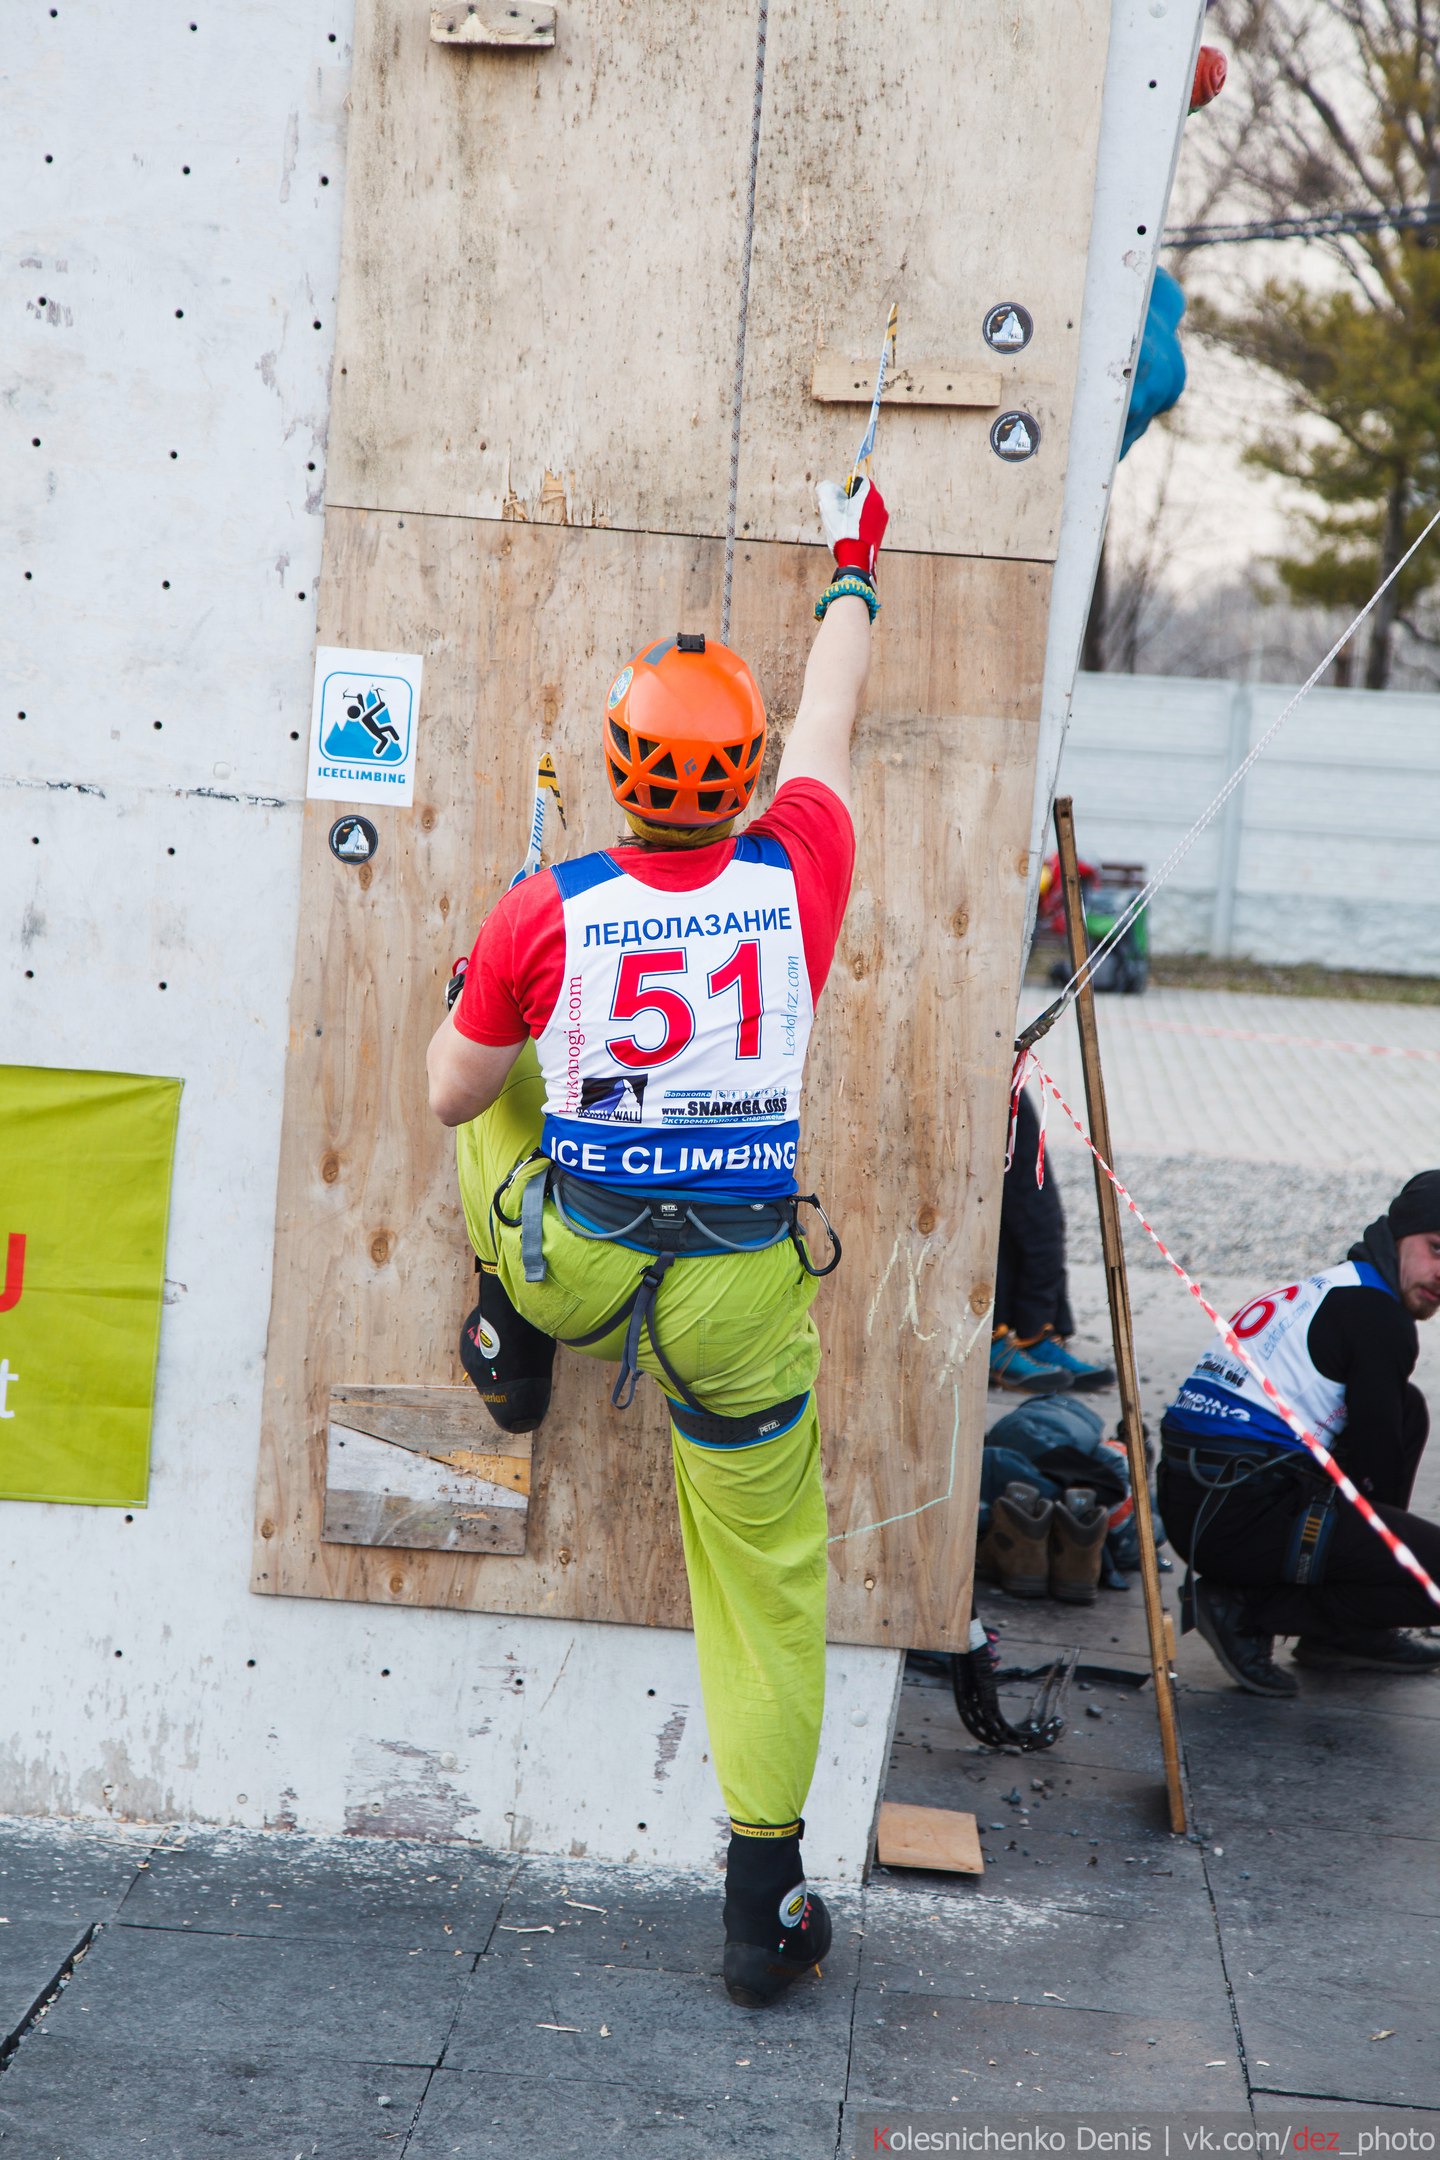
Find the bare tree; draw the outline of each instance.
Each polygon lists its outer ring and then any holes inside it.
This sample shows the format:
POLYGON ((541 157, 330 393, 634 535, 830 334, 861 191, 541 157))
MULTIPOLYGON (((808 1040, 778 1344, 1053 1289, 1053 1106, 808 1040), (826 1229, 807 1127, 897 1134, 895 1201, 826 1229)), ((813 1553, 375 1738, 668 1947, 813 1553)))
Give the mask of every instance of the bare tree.
MULTIPOLYGON (((1247 448, 1252 463, 1297 482, 1313 499, 1308 547, 1277 560, 1275 568, 1292 599, 1332 608, 1359 605, 1395 567, 1440 497, 1440 0, 1221 0, 1214 16, 1236 54, 1231 83, 1196 145, 1202 218, 1217 210, 1259 219, 1345 214, 1349 221, 1302 244, 1318 253, 1234 306, 1201 296, 1192 304, 1192 324, 1267 370, 1286 387, 1292 421, 1266 429, 1247 448), (1328 275, 1299 274, 1328 264, 1328 275)), ((1391 679, 1397 627, 1430 643, 1428 591, 1440 576, 1440 549, 1421 556, 1388 591, 1371 618, 1365 670, 1366 687, 1381 688, 1391 679)))

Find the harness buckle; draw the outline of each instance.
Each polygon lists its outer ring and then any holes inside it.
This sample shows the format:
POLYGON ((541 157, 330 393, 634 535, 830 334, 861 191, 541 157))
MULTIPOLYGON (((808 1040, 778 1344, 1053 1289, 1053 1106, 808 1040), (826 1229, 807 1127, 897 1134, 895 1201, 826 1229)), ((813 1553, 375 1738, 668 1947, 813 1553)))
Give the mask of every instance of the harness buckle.
POLYGON ((689 1219, 688 1204, 671 1199, 659 1198, 649 1203, 649 1232, 657 1251, 662 1254, 678 1255, 681 1251, 689 1219))

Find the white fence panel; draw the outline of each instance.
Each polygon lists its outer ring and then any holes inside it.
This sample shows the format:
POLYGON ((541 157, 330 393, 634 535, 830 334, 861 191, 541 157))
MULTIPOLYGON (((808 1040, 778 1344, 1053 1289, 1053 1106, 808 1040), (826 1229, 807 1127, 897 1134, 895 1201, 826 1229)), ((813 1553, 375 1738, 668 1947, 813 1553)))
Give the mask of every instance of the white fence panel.
MULTIPOLYGON (((1401 973, 1440 974, 1440 919, 1422 905, 1440 841, 1440 697, 1318 689, 1310 694, 1207 830, 1198 838, 1152 905, 1153 949, 1401 973)), ((1156 870, 1295 693, 1287 686, 1085 674, 1078 679, 1058 788, 1074 797, 1080 853, 1088 859, 1139 861, 1156 870)))

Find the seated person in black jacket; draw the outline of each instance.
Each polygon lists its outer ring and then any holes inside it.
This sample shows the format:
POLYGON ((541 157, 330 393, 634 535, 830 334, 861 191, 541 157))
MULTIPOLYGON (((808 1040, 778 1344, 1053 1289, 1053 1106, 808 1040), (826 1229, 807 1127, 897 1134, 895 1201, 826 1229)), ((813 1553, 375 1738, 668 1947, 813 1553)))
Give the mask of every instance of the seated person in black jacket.
MULTIPOLYGON (((1168 1534, 1196 1571, 1192 1621, 1239 1687, 1268 1696, 1294 1696, 1298 1682, 1273 1662, 1273 1636, 1296 1635, 1295 1662, 1307 1668, 1421 1673, 1440 1668, 1440 1644, 1402 1631, 1440 1625, 1440 1610, 1319 1466, 1247 1369, 1219 1342, 1196 1365, 1163 1418, 1158 1494, 1168 1534)), ((1339 1266, 1256 1299, 1231 1321, 1236 1334, 1279 1393, 1433 1578, 1440 1583, 1440 1526, 1407 1511, 1429 1424, 1425 1398, 1411 1380, 1418 1353, 1417 1323, 1440 1310, 1440 1169, 1413 1177, 1339 1266)))

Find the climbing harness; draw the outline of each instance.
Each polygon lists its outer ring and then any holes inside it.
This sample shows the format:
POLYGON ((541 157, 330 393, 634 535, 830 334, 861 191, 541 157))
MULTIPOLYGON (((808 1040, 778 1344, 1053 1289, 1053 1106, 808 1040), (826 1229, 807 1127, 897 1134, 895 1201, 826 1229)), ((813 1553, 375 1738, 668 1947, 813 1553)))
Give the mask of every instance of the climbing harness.
POLYGON ((578 1337, 557 1338, 576 1349, 592 1347, 625 1325, 624 1346, 611 1400, 618 1409, 631 1406, 640 1375, 639 1354, 643 1333, 675 1396, 670 1408, 680 1430, 699 1444, 718 1447, 752 1445, 789 1429, 803 1413, 810 1392, 743 1417, 728 1419, 706 1409, 675 1370, 656 1336, 655 1304, 664 1279, 676 1259, 764 1251, 789 1238, 804 1272, 817 1279, 832 1273, 842 1258, 842 1245, 817 1195, 795 1195, 757 1202, 722 1202, 620 1194, 565 1172, 537 1150, 517 1164, 493 1196, 492 1213, 507 1228, 520 1230, 522 1264, 527 1282, 544 1281, 543 1220, 547 1198, 571 1233, 587 1241, 617 1244, 647 1257, 650 1263, 613 1313, 599 1326, 578 1337), (797 1213, 802 1206, 814 1207, 823 1224, 832 1250, 823 1267, 813 1264, 797 1213), (502 1202, 519 1173, 538 1163, 544 1165, 524 1184, 518 1216, 507 1215, 502 1202))
POLYGON ((539 870, 548 804, 552 799, 563 829, 567 824, 564 807, 552 754, 546 750, 538 758, 534 803, 528 848, 524 862, 510 882, 511 889, 539 870))
POLYGON ((1228 779, 1151 879, 1139 891, 1050 1004, 1016 1037, 1016 1052, 1028 1051, 1049 1032, 1105 958, 1173 873, 1198 838, 1206 830, 1293 713, 1320 680, 1327 669, 1440 522, 1439 509, 1425 527, 1228 779))
MULTIPOLYGON (((1161 1426, 1161 1448, 1164 1458, 1184 1471, 1203 1494, 1189 1537, 1190 1553, 1180 1591, 1181 1634, 1191 1632, 1196 1627, 1196 1564, 1194 1558, 1204 1531, 1218 1519, 1228 1495, 1259 1478, 1278 1475, 1282 1480, 1316 1475, 1311 1460, 1278 1449, 1251 1454, 1238 1447, 1228 1448, 1181 1442, 1161 1426)), ((1316 1553, 1310 1553, 1311 1568, 1303 1580, 1318 1579, 1316 1553)), ((1334 1498, 1333 1488, 1323 1501, 1326 1508, 1334 1498)), ((1298 1579, 1287 1574, 1282 1578, 1288 1581, 1298 1579)))

